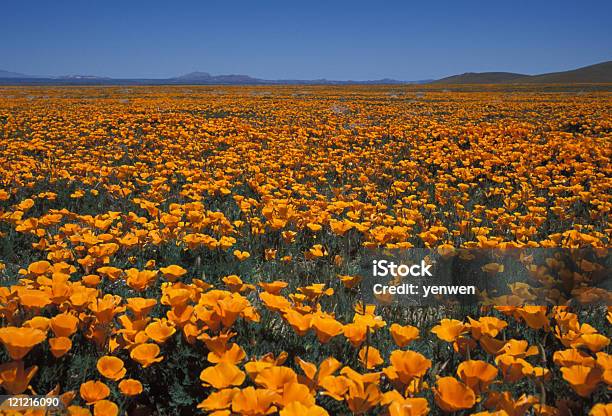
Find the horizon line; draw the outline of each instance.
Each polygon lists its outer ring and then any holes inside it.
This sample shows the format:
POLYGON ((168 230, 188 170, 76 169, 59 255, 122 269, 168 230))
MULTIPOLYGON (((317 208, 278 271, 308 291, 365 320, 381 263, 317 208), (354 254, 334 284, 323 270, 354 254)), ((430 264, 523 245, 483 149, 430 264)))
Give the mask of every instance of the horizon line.
POLYGON ((387 76, 359 79, 338 79, 322 77, 310 78, 291 77, 275 78, 259 77, 241 73, 222 73, 214 74, 207 71, 196 70, 172 76, 158 77, 130 76, 109 76, 75 72, 71 73, 52 75, 47 74, 42 75, 27 73, 0 68, 0 72, 6 72, 16 75, 8 77, 2 77, 0 73, 0 79, 51 79, 55 80, 68 79, 91 79, 127 81, 132 80, 154 81, 175 80, 191 75, 200 74, 204 77, 206 76, 215 77, 247 77, 257 81, 280 82, 292 82, 301 81, 314 82, 318 81, 333 82, 356 82, 389 81, 409 83, 432 81, 438 80, 457 75, 472 74, 481 74, 504 73, 528 76, 535 76, 560 72, 564 72, 612 62, 612 59, 582 66, 542 73, 528 73, 498 70, 492 71, 475 71, 457 72, 440 78, 428 77, 417 79, 400 79, 387 76))

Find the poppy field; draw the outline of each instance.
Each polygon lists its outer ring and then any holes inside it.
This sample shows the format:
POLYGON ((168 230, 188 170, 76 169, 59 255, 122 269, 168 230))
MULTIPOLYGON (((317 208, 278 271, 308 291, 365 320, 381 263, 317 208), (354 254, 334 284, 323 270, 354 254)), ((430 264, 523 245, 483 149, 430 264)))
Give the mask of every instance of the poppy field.
MULTIPOLYGON (((612 416, 612 306, 610 265, 612 187, 612 93, 606 88, 491 87, 375 86, 144 86, 136 87, 0 87, 0 383, 3 395, 58 395, 69 415, 385 415, 612 416), (509 285, 505 294, 483 293, 480 305, 466 306, 403 307, 363 302, 356 262, 366 250, 427 248, 447 256, 460 255, 463 249, 563 248, 575 253, 591 250, 572 267, 555 257, 538 264, 529 256, 516 255, 526 281, 509 285)), ((490 275, 504 275, 504 266, 491 262, 482 267, 490 275)), ((3 411, 7 414, 45 414, 43 410, 3 411)))

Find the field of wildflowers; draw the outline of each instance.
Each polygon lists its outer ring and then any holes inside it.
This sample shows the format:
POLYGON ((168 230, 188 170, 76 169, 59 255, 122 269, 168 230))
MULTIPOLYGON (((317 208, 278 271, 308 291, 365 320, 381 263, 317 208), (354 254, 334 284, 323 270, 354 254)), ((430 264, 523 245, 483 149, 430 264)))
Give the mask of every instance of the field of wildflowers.
MULTIPOLYGON (((542 87, 446 90, 441 87, 196 87, 2 87, 0 91, 0 385, 6 395, 29 394, 60 396, 69 415, 309 415, 380 414, 391 415, 612 415, 611 298, 605 284, 610 268, 612 157, 612 99, 608 90, 575 91, 542 87), (408 249, 415 247, 452 255, 464 248, 514 249, 542 247, 589 248, 594 254, 571 269, 553 257, 538 265, 523 257, 526 283, 512 285, 507 293, 470 308, 447 306, 404 308, 363 303, 353 261, 370 248, 408 249)), ((499 265, 487 264, 490 273, 505 273, 499 265)))

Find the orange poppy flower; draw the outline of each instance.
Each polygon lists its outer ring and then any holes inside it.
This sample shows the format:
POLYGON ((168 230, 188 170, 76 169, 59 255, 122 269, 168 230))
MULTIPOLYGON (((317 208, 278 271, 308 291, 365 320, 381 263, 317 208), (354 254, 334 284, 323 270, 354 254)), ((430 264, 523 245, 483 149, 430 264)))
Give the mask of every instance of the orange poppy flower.
POLYGON ((495 361, 499 368, 501 368, 504 379, 505 380, 512 383, 516 382, 524 377, 533 373, 533 366, 525 360, 508 354, 503 354, 496 357, 495 361))
POLYGON ((255 361, 251 361, 245 364, 245 370, 250 378, 254 380, 260 372, 267 368, 269 368, 275 365, 274 363, 261 360, 257 360, 255 361))
POLYGON ((590 367, 594 366, 596 361, 592 357, 585 353, 577 349, 571 348, 569 349, 555 351, 553 355, 553 359, 554 363, 561 367, 570 367, 574 365, 578 364, 590 367))
POLYGON ((549 325, 547 315, 546 317, 547 310, 546 306, 537 306, 529 305, 517 309, 516 314, 525 320, 528 326, 534 329, 538 329, 543 328, 548 331, 549 325))
POLYGON ((108 278, 112 281, 119 279, 123 272, 121 269, 115 267, 105 266, 97 269, 96 272, 108 278))
POLYGON ((163 289, 163 294, 161 300, 162 304, 171 306, 174 308, 184 308, 190 300, 192 292, 188 288, 174 287, 168 287, 163 289))
POLYGON ((447 342, 455 342, 466 330, 466 325, 460 321, 453 319, 442 319, 439 325, 434 326, 431 330, 438 338, 447 342))
POLYGON ((323 228, 322 227, 320 224, 312 223, 307 223, 306 225, 308 229, 309 229, 314 232, 318 232, 319 231, 323 228))
POLYGON ((324 360, 317 366, 298 357, 295 360, 305 374, 304 376, 298 376, 298 379, 304 384, 308 385, 311 389, 318 385, 320 380, 323 380, 325 377, 333 375, 342 365, 339 361, 332 357, 329 357, 324 360))
POLYGON ((264 253, 264 257, 266 261, 269 261, 275 259, 277 254, 277 250, 275 249, 265 249, 264 253))
POLYGON ((249 258, 250 257, 250 253, 247 251, 234 250, 233 254, 239 261, 243 261, 249 258))
POLYGON ((314 330, 318 339, 322 343, 327 343, 332 338, 342 333, 343 331, 343 325, 339 322, 332 318, 319 315, 315 315, 311 322, 311 326, 314 330))
POLYGON ((128 396, 135 396, 143 392, 143 387, 140 381, 133 379, 124 379, 118 385, 119 389, 123 395, 128 396))
POLYGON ((350 410, 355 414, 362 414, 367 412, 379 403, 382 399, 382 395, 376 383, 368 383, 366 384, 349 380, 349 387, 346 396, 346 402, 350 410))
POLYGON ((171 282, 175 282, 187 273, 187 270, 177 265, 171 265, 167 267, 162 267, 159 269, 164 277, 171 282))
POLYGON ((531 356, 538 354, 538 348, 535 346, 529 346, 528 342, 524 340, 519 340, 511 339, 505 344, 501 350, 504 354, 512 356, 518 358, 523 358, 531 356))
POLYGON ((323 378, 319 381, 318 386, 323 390, 321 394, 328 396, 336 400, 340 401, 344 400, 344 396, 348 390, 350 381, 347 377, 341 376, 336 376, 330 375, 323 378))
POLYGON ((212 363, 229 362, 227 363, 236 364, 242 361, 246 358, 246 352, 237 344, 233 343, 228 346, 217 348, 209 352, 207 356, 207 360, 212 363))
POLYGON ((158 319, 152 323, 147 326, 145 330, 146 335, 153 340, 158 343, 163 343, 176 332, 176 328, 172 325, 167 320, 163 319, 158 319))
POLYGON ((230 386, 239 386, 245 381, 245 375, 236 365, 226 362, 222 362, 217 365, 205 368, 200 374, 200 379, 203 383, 204 386, 211 386, 217 389, 223 389, 230 386))
POLYGON ((42 316, 36 316, 31 319, 23 323, 23 327, 26 327, 38 329, 46 333, 47 333, 48 330, 50 325, 50 319, 42 316))
POLYGON ((600 334, 583 334, 576 340, 570 344, 574 347, 584 346, 593 352, 597 352, 607 347, 611 343, 610 338, 600 334))
POLYGON ((248 387, 241 390, 232 397, 231 411, 247 416, 267 415, 276 412, 277 408, 272 405, 278 394, 271 390, 265 389, 256 389, 253 387, 248 387))
POLYGON ((367 336, 368 327, 360 323, 351 323, 344 325, 343 331, 344 335, 355 348, 359 347, 365 340, 367 336))
POLYGON ((524 394, 516 400, 508 391, 497 392, 493 391, 489 393, 487 400, 484 403, 485 407, 489 409, 493 409, 497 410, 493 414, 501 413, 501 416, 510 415, 521 415, 526 414, 527 410, 538 402, 538 399, 533 396, 529 396, 524 394))
POLYGON ((41 309, 52 303, 48 294, 40 290, 21 289, 18 293, 19 293, 20 304, 25 308, 32 309, 41 309))
POLYGON ((134 314, 138 318, 148 315, 151 310, 155 307, 157 303, 157 299, 147 299, 139 297, 130 298, 126 299, 127 306, 134 314))
POLYGON ((50 320, 50 326, 56 337, 69 337, 76 332, 79 320, 74 315, 67 313, 63 313, 57 315, 50 320))
POLYGON ((435 402, 441 409, 447 412, 454 412, 473 407, 476 402, 476 398, 474 393, 471 388, 452 377, 442 377, 437 380, 436 387, 433 389, 435 402))
POLYGON ((480 340, 483 336, 487 336, 493 338, 497 336, 501 330, 508 326, 508 323, 496 317, 485 316, 478 319, 479 320, 475 320, 468 316, 469 324, 469 328, 471 332, 472 337, 477 340, 480 340))
POLYGON ((424 416, 428 414, 430 409, 429 404, 427 400, 423 398, 402 398, 401 400, 393 401, 388 405, 389 416, 424 416))
POLYGON ((506 342, 502 340, 499 340, 488 335, 482 335, 479 341, 482 348, 488 353, 492 355, 497 355, 504 351, 501 350, 505 346, 506 342))
POLYGON ((80 385, 80 394, 83 400, 88 404, 92 404, 96 402, 104 399, 110 395, 110 389, 103 382, 90 380, 80 385))
POLYGON ((97 362, 97 368, 101 375, 113 381, 117 381, 124 377, 126 373, 126 370, 123 362, 120 358, 112 356, 102 356, 97 362))
POLYGON ((20 360, 36 345, 47 339, 44 332, 38 329, 30 328, 19 328, 10 326, 8 327, 0 328, 0 340, 5 346, 10 356, 14 360, 20 360))
POLYGON ((394 341, 398 347, 403 348, 411 342, 419 338, 419 329, 413 326, 408 325, 404 326, 395 323, 390 326, 390 332, 394 341))
POLYGON ((292 308, 292 304, 284 297, 279 295, 275 295, 267 292, 259 293, 259 298, 269 310, 276 312, 282 312, 288 310, 292 308))
POLYGON ((137 291, 140 292, 144 290, 152 284, 154 280, 157 276, 157 271, 151 270, 140 270, 132 268, 125 271, 127 277, 126 282, 128 286, 137 291))
POLYGON ((319 244, 316 244, 306 252, 304 253, 304 257, 309 260, 310 260, 326 256, 328 255, 328 252, 326 248, 319 244))
POLYGON ((360 373, 347 366, 341 369, 340 374, 355 382, 363 384, 379 383, 381 375, 380 373, 360 373))
POLYGON ((361 363, 367 370, 372 369, 380 365, 384 362, 378 349, 377 349, 372 346, 365 346, 360 349, 358 355, 361 363))
POLYGON ((329 223, 331 229, 333 233, 342 236, 348 231, 354 227, 354 224, 350 221, 347 220, 341 221, 331 219, 329 223))
POLYGON ((281 291, 283 289, 288 286, 288 283, 283 281, 274 281, 269 283, 261 282, 259 284, 264 290, 266 292, 274 295, 278 295, 281 291))
POLYGON ((457 369, 457 374, 462 381, 473 390, 476 395, 479 395, 487 390, 489 385, 497 376, 498 370, 493 366, 485 361, 477 360, 470 360, 460 363, 457 369))
POLYGON ((67 353, 72 347, 72 342, 70 338, 64 337, 59 337, 55 338, 49 338, 48 343, 49 343, 51 352, 54 357, 59 358, 67 353))
POLYGON ((27 389, 30 382, 38 370, 38 366, 34 366, 24 369, 24 362, 20 360, 18 361, 14 361, 0 365, 0 385, 9 393, 14 395, 23 393, 27 389))
POLYGON ((320 283, 316 283, 308 286, 298 288, 298 291, 304 295, 307 299, 312 300, 316 299, 324 295, 329 296, 333 295, 334 291, 332 288, 325 289, 325 284, 320 283))
POLYGON ((297 374, 290 368, 282 366, 271 366, 260 371, 257 375, 256 379, 254 380, 257 385, 264 387, 270 390, 280 392, 284 385, 297 382, 297 374))
POLYGON ((225 389, 213 392, 205 399, 197 405, 197 409, 198 408, 204 411, 211 411, 227 409, 231 407, 233 397, 241 390, 237 388, 233 388, 231 389, 225 389))
POLYGON ((122 298, 117 295, 107 294, 102 298, 96 298, 89 304, 89 308, 94 314, 98 320, 100 324, 106 324, 110 322, 116 314, 124 311, 125 307, 118 306, 122 303, 122 298))
POLYGON ((303 314, 298 312, 293 309, 287 309, 283 315, 283 317, 287 322, 299 336, 304 336, 309 331, 311 324, 312 318, 312 314, 303 314))
MULTIPOLYGON (((186 323, 183 327, 183 334, 186 341, 190 344, 195 344, 197 337, 201 334, 201 330, 197 325, 190 323, 186 323)), ((171 318, 169 315, 169 319, 171 318)))
POLYGON ((28 267, 28 272, 33 275, 37 275, 36 276, 45 274, 45 273, 51 269, 51 264, 47 261, 42 260, 44 261, 39 261, 31 263, 28 267))
POLYGON ((249 305, 248 300, 242 296, 234 292, 232 295, 218 301, 216 306, 218 307, 218 311, 221 317, 221 321, 225 327, 231 327, 240 315, 249 305))
POLYGON ((288 353, 286 351, 282 351, 276 356, 271 352, 270 352, 266 354, 261 357, 260 361, 268 363, 279 366, 283 365, 286 361, 288 357, 288 353))
POLYGON ((240 277, 236 275, 225 276, 222 280, 228 287, 230 291, 235 293, 252 290, 255 287, 244 283, 240 277))
POLYGON ((197 338, 202 340, 210 351, 215 353, 222 354, 229 349, 228 344, 229 340, 237 334, 235 332, 223 331, 219 335, 211 336, 208 333, 204 332, 197 338))
POLYGON ((101 281, 101 277, 97 275, 93 274, 91 274, 83 276, 81 280, 85 286, 92 287, 96 287, 101 281))
POLYGON ((362 280, 361 276, 339 275, 338 277, 344 286, 344 287, 348 289, 352 289, 358 285, 362 280))
POLYGON ((563 379, 567 381, 575 392, 582 397, 589 397, 593 391, 597 388, 599 382, 602 381, 602 370, 597 367, 589 367, 581 365, 574 365, 570 367, 562 367, 561 370, 563 379))
POLYGON ((155 363, 162 361, 164 357, 159 355, 160 349, 157 344, 145 343, 137 346, 131 350, 130 355, 131 358, 140 364, 145 368, 155 363))
POLYGON ((604 352, 598 352, 596 355, 597 359, 596 362, 599 367, 604 371, 603 377, 603 381, 610 386, 612 383, 612 356, 604 352))
POLYGON ((93 408, 94 412, 93 411, 94 416, 117 416, 119 413, 119 408, 114 402, 107 400, 100 400, 96 401, 93 408))
POLYGON ((601 403, 597 403, 599 404, 594 405, 590 411, 588 416, 608 416, 612 415, 612 403, 606 403, 608 404, 601 403))
POLYGON ((390 354, 391 370, 392 370, 391 374, 395 373, 400 382, 406 385, 415 378, 419 378, 423 376, 431 366, 432 362, 420 353, 412 351, 395 350, 390 354))
POLYGON ((293 403, 298 403, 310 407, 315 405, 315 398, 308 387, 297 382, 292 382, 282 386, 282 391, 275 400, 275 404, 284 407, 293 403))

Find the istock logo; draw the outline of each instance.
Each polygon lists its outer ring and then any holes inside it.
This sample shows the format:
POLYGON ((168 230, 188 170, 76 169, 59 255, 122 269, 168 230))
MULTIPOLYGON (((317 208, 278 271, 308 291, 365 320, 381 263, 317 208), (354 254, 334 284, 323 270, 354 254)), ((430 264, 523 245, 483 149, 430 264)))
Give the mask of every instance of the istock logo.
POLYGON ((373 266, 372 271, 374 277, 396 276, 404 277, 408 276, 419 277, 432 276, 430 269, 432 265, 427 263, 423 260, 418 264, 407 265, 405 264, 397 264, 393 261, 381 260, 373 260, 373 266))

